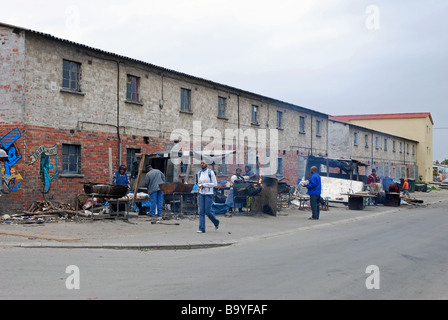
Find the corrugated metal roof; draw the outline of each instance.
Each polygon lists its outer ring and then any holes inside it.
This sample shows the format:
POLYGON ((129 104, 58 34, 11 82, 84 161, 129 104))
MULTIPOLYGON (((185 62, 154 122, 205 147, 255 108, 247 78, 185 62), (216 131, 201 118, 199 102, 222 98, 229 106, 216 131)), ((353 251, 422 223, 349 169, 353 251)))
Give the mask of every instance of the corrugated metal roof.
POLYGON ((403 119, 420 118, 424 118, 429 117, 432 124, 434 124, 430 113, 428 112, 422 112, 418 113, 403 113, 381 114, 375 114, 353 115, 347 115, 333 116, 329 116, 329 119, 344 122, 348 122, 352 120, 363 120, 386 119, 403 119))

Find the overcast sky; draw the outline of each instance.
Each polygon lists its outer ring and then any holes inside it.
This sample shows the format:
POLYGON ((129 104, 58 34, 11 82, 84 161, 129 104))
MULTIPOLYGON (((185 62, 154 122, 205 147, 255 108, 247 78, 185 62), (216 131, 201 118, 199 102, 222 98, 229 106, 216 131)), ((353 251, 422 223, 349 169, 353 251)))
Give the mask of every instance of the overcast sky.
POLYGON ((121 1, 113 0, 67 1, 61 0, 39 1, 23 0, 19 2, 8 1, 2 4, 0 15, 1 22, 35 30, 104 50, 256 93, 332 115, 378 113, 431 112, 434 122, 434 160, 448 159, 448 0, 269 0, 139 0, 121 1))

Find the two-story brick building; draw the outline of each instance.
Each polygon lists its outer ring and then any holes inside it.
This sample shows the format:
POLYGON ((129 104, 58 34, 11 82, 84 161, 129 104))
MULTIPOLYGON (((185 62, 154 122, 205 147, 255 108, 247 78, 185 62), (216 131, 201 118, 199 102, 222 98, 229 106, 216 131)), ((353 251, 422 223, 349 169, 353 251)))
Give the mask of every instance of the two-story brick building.
POLYGON ((236 168, 249 162, 256 167, 260 160, 260 146, 266 145, 266 154, 276 159, 276 174, 293 184, 297 181, 298 156, 312 154, 325 156, 328 148, 327 125, 328 115, 275 99, 122 56, 89 47, 35 31, 0 23, 0 137, 2 146, 10 155, 2 177, 2 207, 23 209, 42 197, 71 201, 82 191, 82 181, 107 183, 120 163, 129 163, 134 154, 170 150, 176 140, 175 133, 184 130, 190 137, 190 147, 194 149, 213 144, 222 149, 243 150, 240 163, 236 157, 216 167, 221 180, 225 180, 236 168), (221 135, 221 140, 208 137, 210 133, 221 135))

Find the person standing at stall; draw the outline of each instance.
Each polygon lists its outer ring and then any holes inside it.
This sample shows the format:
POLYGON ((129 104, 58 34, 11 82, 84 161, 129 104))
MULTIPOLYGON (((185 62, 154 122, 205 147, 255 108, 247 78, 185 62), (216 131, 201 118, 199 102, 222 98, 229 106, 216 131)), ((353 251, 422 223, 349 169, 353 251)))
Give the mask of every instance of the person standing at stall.
POLYGON ((321 185, 321 178, 319 174, 317 172, 317 167, 313 166, 310 170, 311 172, 311 177, 307 186, 306 186, 308 190, 307 194, 310 195, 310 204, 312 211, 312 217, 308 218, 311 220, 317 220, 319 219, 320 211, 320 207, 321 185))
POLYGON ((165 183, 165 175, 159 170, 152 167, 150 164, 146 166, 147 173, 145 177, 144 185, 147 187, 147 192, 150 196, 150 216, 155 218, 156 212, 157 207, 157 213, 158 217, 162 217, 162 203, 163 193, 161 190, 159 185, 165 183))
POLYGON ((234 209, 238 208, 240 212, 242 212, 243 204, 243 202, 239 199, 235 197, 235 194, 234 185, 245 181, 244 177, 242 176, 242 172, 241 168, 237 168, 235 173, 231 178, 231 187, 230 189, 225 203, 229 205, 230 206, 229 210, 232 211, 232 209, 234 209))
POLYGON ((198 200, 199 202, 199 224, 198 233, 206 233, 205 219, 205 215, 207 215, 214 225, 216 230, 218 229, 220 221, 216 217, 211 211, 213 201, 214 193, 214 189, 217 185, 217 182, 215 174, 213 170, 207 168, 207 165, 203 159, 200 164, 201 170, 197 174, 196 179, 199 190, 198 200))
POLYGON ((378 202, 379 199, 378 199, 381 189, 380 178, 376 173, 376 169, 373 168, 372 171, 371 175, 368 176, 367 183, 369 185, 370 193, 371 194, 375 196, 373 199, 374 205, 376 206, 378 202))
POLYGON ((124 165, 120 165, 119 169, 115 172, 113 176, 113 180, 112 184, 115 185, 119 185, 126 186, 128 191, 130 190, 130 180, 128 174, 126 173, 127 169, 128 168, 124 165))

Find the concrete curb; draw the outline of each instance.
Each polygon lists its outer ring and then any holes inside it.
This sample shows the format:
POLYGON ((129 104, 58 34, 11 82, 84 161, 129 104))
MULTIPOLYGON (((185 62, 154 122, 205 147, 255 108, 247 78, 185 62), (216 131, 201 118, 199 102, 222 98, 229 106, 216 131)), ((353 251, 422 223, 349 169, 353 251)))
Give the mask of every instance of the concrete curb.
POLYGON ((157 244, 153 245, 143 244, 106 244, 72 243, 43 243, 39 242, 29 243, 0 243, 0 247, 8 247, 32 249, 94 249, 117 250, 149 250, 147 251, 156 250, 188 250, 199 249, 214 248, 230 246, 238 242, 236 241, 227 241, 225 242, 212 242, 208 243, 184 244, 157 244))

